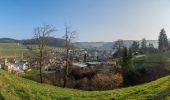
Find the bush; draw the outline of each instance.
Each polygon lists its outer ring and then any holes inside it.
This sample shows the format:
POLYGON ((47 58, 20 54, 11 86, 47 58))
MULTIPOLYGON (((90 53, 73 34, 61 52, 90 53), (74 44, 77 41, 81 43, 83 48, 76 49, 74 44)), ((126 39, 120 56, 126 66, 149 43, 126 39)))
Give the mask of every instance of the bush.
POLYGON ((146 74, 147 73, 147 69, 144 67, 140 68, 138 70, 140 74, 146 74))
POLYGON ((136 70, 131 70, 127 72, 124 76, 124 84, 127 85, 133 85, 137 84, 139 79, 140 79, 141 74, 136 70))
MULTIPOLYGON (((32 70, 27 72, 21 77, 35 81, 40 82, 40 75, 39 70, 32 70)), ((48 75, 47 74, 42 72, 43 82, 46 83, 50 83, 50 81, 48 79, 48 75)))
POLYGON ((91 90, 108 90, 113 89, 121 85, 123 81, 123 78, 121 74, 110 74, 112 73, 108 74, 104 74, 100 73, 96 75, 95 76, 91 81, 91 90))

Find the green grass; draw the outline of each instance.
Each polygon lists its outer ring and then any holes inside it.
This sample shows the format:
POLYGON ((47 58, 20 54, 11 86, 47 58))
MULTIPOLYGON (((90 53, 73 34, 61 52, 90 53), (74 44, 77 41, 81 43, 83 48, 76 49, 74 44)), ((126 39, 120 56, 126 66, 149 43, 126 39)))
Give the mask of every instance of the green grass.
POLYGON ((6 58, 13 57, 21 57, 23 52, 27 51, 26 50, 24 46, 20 44, 16 43, 0 43, 0 56, 1 58, 6 57, 6 58))
MULTIPOLYGON (((39 70, 33 70, 26 72, 22 77, 27 79, 35 81, 40 82, 39 74, 39 70)), ((48 77, 49 79, 48 74, 42 72, 42 76, 46 79, 48 79, 48 77)))
MULTIPOLYGON (((29 51, 25 48, 27 47, 21 44, 15 43, 0 43, 0 58, 11 58, 12 57, 21 58, 25 52, 27 52, 29 51)), ((64 50, 65 49, 54 47, 49 47, 46 49, 50 49, 55 50, 59 52, 63 52, 64 50)))
POLYGON ((6 71, 0 70, 0 97, 5 99, 6 100, 72 100, 115 100, 113 99, 120 100, 125 100, 148 99, 155 100, 168 99, 168 98, 170 94, 170 76, 165 77, 155 81, 148 83, 142 85, 125 88, 112 90, 106 91, 84 91, 80 90, 72 89, 65 88, 65 89, 58 87, 48 85, 44 84, 37 83, 30 80, 24 79, 7 73, 6 71))
POLYGON ((170 61, 170 52, 166 52, 164 53, 154 53, 142 55, 138 55, 134 57, 134 61, 139 61, 152 62, 166 62, 170 61))

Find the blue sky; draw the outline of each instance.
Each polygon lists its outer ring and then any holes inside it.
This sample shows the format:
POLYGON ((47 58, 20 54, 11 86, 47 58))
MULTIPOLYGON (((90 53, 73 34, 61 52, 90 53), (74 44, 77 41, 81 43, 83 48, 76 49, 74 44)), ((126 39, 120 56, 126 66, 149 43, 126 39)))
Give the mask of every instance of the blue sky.
POLYGON ((78 31, 79 35, 77 41, 113 41, 119 39, 124 39, 129 40, 131 39, 138 40, 142 38, 151 39, 157 39, 161 28, 165 28, 167 32, 168 37, 170 37, 170 0, 0 0, 0 37, 7 37, 19 39, 25 39, 33 37, 33 28, 40 26, 44 24, 50 24, 54 25, 57 29, 53 36, 58 37, 62 37, 64 33, 64 25, 66 22, 70 24, 74 30, 78 31))

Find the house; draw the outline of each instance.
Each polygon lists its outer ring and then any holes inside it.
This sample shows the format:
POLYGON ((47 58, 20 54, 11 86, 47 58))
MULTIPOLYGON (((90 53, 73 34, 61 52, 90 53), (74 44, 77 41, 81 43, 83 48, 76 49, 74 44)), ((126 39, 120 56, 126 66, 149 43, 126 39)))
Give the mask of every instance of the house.
POLYGON ((17 61, 17 60, 13 63, 7 61, 7 58, 5 61, 5 66, 7 66, 7 70, 10 72, 16 71, 19 72, 23 72, 28 69, 28 62, 26 61, 17 61))
POLYGON ((15 67, 21 70, 25 70, 28 69, 28 62, 26 61, 15 61, 14 65, 13 63, 14 67, 15 67))

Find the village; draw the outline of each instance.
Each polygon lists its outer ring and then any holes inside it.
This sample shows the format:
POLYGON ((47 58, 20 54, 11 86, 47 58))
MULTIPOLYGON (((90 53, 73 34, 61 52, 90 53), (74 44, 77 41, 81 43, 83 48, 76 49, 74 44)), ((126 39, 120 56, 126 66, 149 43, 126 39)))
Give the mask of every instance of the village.
MULTIPOLYGON (((76 49, 72 51, 72 50, 69 51, 70 55, 70 60, 72 67, 76 67, 81 68, 90 67, 100 65, 109 63, 108 62, 109 58, 111 58, 112 53, 111 51, 103 50, 98 50, 80 49, 76 49)), ((22 75, 26 72, 29 71, 34 68, 37 63, 36 61, 29 61, 29 60, 25 58, 26 59, 8 58, 1 58, 0 61, 0 68, 3 69, 4 69, 12 73, 16 73, 18 75, 22 75)), ((65 53, 63 52, 50 52, 47 57, 45 63, 46 61, 46 65, 43 67, 43 71, 47 73, 55 72, 57 70, 62 70, 64 68, 65 60, 65 53)))

